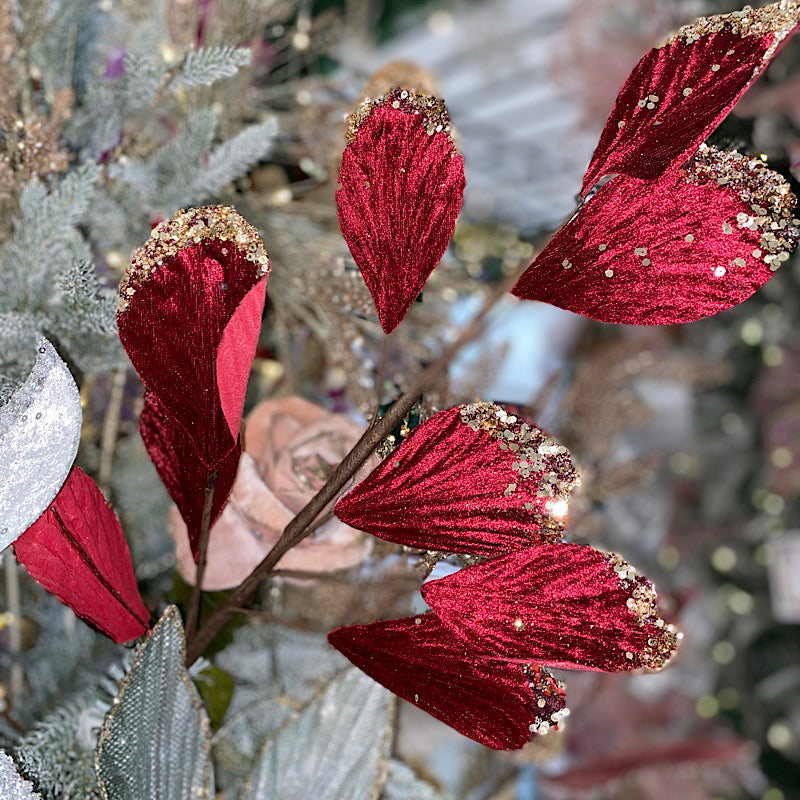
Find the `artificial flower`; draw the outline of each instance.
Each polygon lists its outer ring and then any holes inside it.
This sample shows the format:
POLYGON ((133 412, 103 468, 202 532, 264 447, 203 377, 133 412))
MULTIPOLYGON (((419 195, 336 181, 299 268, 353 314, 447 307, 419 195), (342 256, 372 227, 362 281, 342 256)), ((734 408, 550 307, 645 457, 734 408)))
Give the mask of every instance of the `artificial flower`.
MULTIPOLYGON (((206 590, 222 590, 238 585, 266 555, 291 520, 308 502, 363 433, 363 426, 341 414, 330 413, 323 408, 299 397, 284 397, 265 400, 256 406, 246 418, 243 454, 228 503, 211 530, 202 587, 206 590)), ((354 566, 362 562, 371 552, 370 538, 334 517, 323 522, 313 533, 285 554, 277 565, 279 569, 321 573, 354 566)), ((169 522, 175 539, 178 569, 186 582, 195 583, 195 567, 189 544, 186 525, 174 505, 169 512, 169 522)), ((358 475, 363 475, 376 464, 378 458, 374 455, 358 475)))

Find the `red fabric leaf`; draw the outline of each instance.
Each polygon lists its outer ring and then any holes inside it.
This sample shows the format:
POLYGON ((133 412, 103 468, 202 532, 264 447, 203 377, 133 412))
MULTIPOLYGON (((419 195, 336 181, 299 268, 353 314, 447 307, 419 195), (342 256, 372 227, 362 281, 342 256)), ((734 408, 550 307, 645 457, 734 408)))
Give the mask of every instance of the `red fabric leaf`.
POLYGON ((401 321, 445 251, 452 235, 461 206, 465 182, 462 157, 458 154, 451 138, 449 118, 443 102, 428 95, 397 89, 377 101, 368 101, 350 120, 350 142, 343 154, 337 194, 338 213, 342 233, 371 293, 384 331, 391 332, 401 321))
POLYGON ((547 671, 537 665, 497 662, 478 657, 446 629, 433 614, 336 629, 328 635, 329 642, 359 668, 394 693, 474 740, 498 750, 518 749, 530 740, 532 733, 544 733, 566 715, 563 685, 553 679, 547 671))
POLYGON ((346 523, 380 537, 409 546, 452 552, 494 555, 520 546, 560 540, 570 493, 579 480, 568 451, 533 424, 509 414, 499 405, 479 402, 442 411, 418 427, 370 475, 337 503, 334 513, 346 523))
POLYGON ((120 644, 139 637, 147 630, 150 616, 140 597, 127 544, 117 517, 107 504, 93 480, 74 466, 64 485, 48 509, 14 544, 16 556, 35 580, 88 623, 120 644))
POLYGON ((526 662, 532 660, 547 666, 582 668, 609 672, 643 667, 662 668, 676 647, 678 634, 658 616, 653 586, 617 555, 603 553, 586 546, 566 544, 549 544, 534 548, 524 548, 461 570, 443 579, 426 583, 422 588, 423 597, 440 619, 466 642, 487 657, 526 662))
POLYGON ((800 8, 795 4, 776 3, 766 7, 705 18, 683 28, 665 45, 646 54, 634 69, 621 90, 584 178, 582 193, 586 194, 603 175, 620 174, 642 179, 656 179, 671 166, 683 163, 721 122, 744 91, 769 63, 787 36, 800 22, 800 8))
POLYGON ((215 517, 219 512, 230 490, 239 454, 238 438, 247 381, 259 333, 269 262, 257 231, 231 208, 215 206, 181 212, 155 228, 146 244, 137 251, 121 288, 118 322, 121 341, 148 391, 148 404, 140 429, 152 458, 189 527, 192 544, 196 550, 205 489, 210 476, 217 472, 217 494, 214 499, 215 517))
POLYGON ((210 523, 214 523, 222 512, 233 487, 241 454, 240 441, 236 440, 230 450, 213 465, 206 465, 198 454, 193 440, 182 427, 162 415, 157 404, 149 394, 146 399, 140 420, 140 430, 143 441, 161 479, 179 510, 186 524, 193 556, 197 559, 206 488, 210 480, 214 490, 210 523))
POLYGON ((512 292, 519 297, 547 302, 603 322, 638 324, 682 323, 705 317, 742 302, 768 280, 797 244, 800 222, 792 216, 796 201, 784 179, 755 159, 703 146, 684 169, 670 171, 653 183, 619 176, 605 184, 577 215, 552 240, 519 280, 512 292))

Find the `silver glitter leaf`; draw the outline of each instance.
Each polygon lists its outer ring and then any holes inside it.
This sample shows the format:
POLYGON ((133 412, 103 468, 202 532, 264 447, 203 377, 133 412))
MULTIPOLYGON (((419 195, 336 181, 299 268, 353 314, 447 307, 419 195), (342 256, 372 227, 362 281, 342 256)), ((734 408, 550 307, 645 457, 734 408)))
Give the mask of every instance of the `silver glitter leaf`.
POLYGON ((310 797, 320 800, 377 800, 385 782, 391 737, 392 695, 358 670, 348 668, 294 719, 266 744, 256 768, 242 796, 242 800, 262 800, 267 797, 283 800, 306 800, 310 797))
POLYGON ((222 725, 214 737, 215 770, 218 786, 229 791, 246 782, 267 740, 275 736, 303 708, 324 691, 325 687, 349 666, 349 662, 328 644, 324 635, 291 629, 275 624, 265 624, 251 620, 248 624, 237 629, 232 643, 216 656, 215 664, 233 677, 236 689, 222 725))
POLYGON ((41 796, 33 790, 32 784, 25 780, 20 776, 12 759, 4 752, 0 750, 0 796, 5 800, 41 800, 41 796))
POLYGON ((171 605, 139 648, 104 723, 95 754, 95 766, 103 798, 107 800, 139 800, 156 797, 160 800, 210 799, 215 795, 210 757, 210 725, 198 694, 184 666, 185 644, 183 629, 177 609, 171 605))
POLYGON ((441 793, 434 787, 417 776, 412 769, 402 762, 392 759, 389 764, 389 772, 381 800, 447 800, 447 795, 441 793))
POLYGON ((69 473, 77 452, 82 418, 79 391, 67 367, 47 340, 43 338, 38 341, 36 360, 28 378, 0 409, 0 473, 3 477, 0 487, 0 549, 4 549, 18 538, 42 513, 57 494, 69 473))

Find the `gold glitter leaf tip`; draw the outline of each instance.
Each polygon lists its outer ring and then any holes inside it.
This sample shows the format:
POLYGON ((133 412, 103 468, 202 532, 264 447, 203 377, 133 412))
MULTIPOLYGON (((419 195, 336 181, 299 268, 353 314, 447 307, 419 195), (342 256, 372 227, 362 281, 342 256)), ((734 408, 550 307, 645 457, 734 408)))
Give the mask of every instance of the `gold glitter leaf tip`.
POLYGON ((256 280, 268 274, 271 265, 258 230, 231 207, 216 205, 179 211, 169 220, 164 221, 154 228, 147 242, 135 252, 128 270, 121 283, 118 310, 124 311, 137 288, 144 284, 158 269, 165 260, 170 258, 186 247, 214 240, 227 241, 239 250, 256 268, 256 280))
POLYGON ((732 33, 741 37, 775 35, 773 42, 763 57, 762 63, 768 63, 780 43, 800 22, 800 3, 795 0, 784 1, 755 9, 748 5, 739 11, 707 17, 700 17, 692 23, 682 27, 668 40, 668 44, 679 42, 691 45, 705 35, 722 32, 732 33))
MULTIPOLYGON (((760 159, 741 154, 736 151, 724 151, 702 144, 698 150, 685 177, 687 183, 702 183, 714 182, 734 193, 749 209, 750 213, 738 213, 736 223, 738 227, 761 232, 759 248, 753 252, 753 256, 763 261, 772 271, 776 271, 790 256, 800 240, 800 221, 795 216, 797 200, 785 178, 767 167, 760 159)), ((729 224, 722 233, 731 233, 733 229, 729 224)))
POLYGON ((398 87, 375 99, 365 98, 357 110, 348 117, 346 134, 348 143, 355 140, 359 128, 375 109, 388 105, 409 114, 416 114, 420 116, 420 123, 430 135, 441 132, 445 133, 455 148, 455 142, 448 111, 443 100, 425 92, 398 87))
POLYGON ((632 667, 643 667, 657 671, 664 667, 676 651, 682 636, 675 626, 667 623, 660 617, 657 607, 657 592, 648 579, 638 574, 635 568, 617 554, 609 552, 607 559, 615 574, 620 587, 630 595, 627 601, 628 610, 637 618, 639 626, 648 629, 649 635, 645 647, 637 653, 629 652, 628 656, 632 662, 632 667))

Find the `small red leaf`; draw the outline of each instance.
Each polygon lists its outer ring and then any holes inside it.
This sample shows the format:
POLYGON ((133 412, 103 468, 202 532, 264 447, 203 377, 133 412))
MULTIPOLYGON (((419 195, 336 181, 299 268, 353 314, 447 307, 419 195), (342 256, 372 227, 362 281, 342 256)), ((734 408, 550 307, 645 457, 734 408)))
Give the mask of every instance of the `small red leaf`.
POLYGON ((493 749, 510 750, 524 746, 534 733, 544 733, 566 715, 563 686, 541 667, 529 663, 520 664, 486 660, 476 655, 445 628, 433 614, 336 629, 328 635, 329 642, 359 668, 394 693, 452 727, 464 735, 493 749))
POLYGON ((206 486, 216 478, 214 517, 218 516, 231 488, 239 455, 238 438, 247 381, 258 338, 269 262, 257 230, 231 208, 213 206, 181 212, 156 227, 147 243, 137 251, 120 289, 119 332, 123 345, 147 389, 148 398, 141 425, 142 436, 154 462, 187 523, 192 544, 196 551, 206 486))
POLYGON ((518 281, 512 292, 520 298, 545 301, 603 322, 653 325, 686 322, 709 316, 744 301, 763 285, 797 245, 800 223, 793 215, 796 200, 783 178, 752 158, 703 146, 684 169, 671 171, 654 182, 619 176, 603 185, 573 220, 559 232, 518 281))
POLYGON ((765 7, 705 18, 683 28, 665 45, 646 54, 634 69, 621 89, 584 179, 582 193, 586 194, 604 175, 619 174, 647 180, 656 179, 672 166, 683 163, 721 122, 744 91, 770 62, 785 39, 800 23, 800 9, 796 4, 776 3, 765 7))
POLYGON ((409 546, 453 552, 493 555, 521 546, 560 540, 570 493, 579 480, 568 451, 533 424, 507 413, 501 406, 480 402, 444 410, 422 424, 362 482, 338 502, 334 513, 346 523, 380 537, 409 546))
POLYGON ((200 533, 207 487, 214 489, 211 512, 210 525, 214 523, 220 515, 228 499, 234 483, 241 454, 240 441, 236 440, 229 451, 221 456, 215 463, 207 464, 201 459, 196 449, 194 440, 187 434, 182 426, 171 421, 161 414, 157 403, 148 394, 140 418, 140 430, 143 441, 161 479, 179 510, 186 524, 193 556, 197 559, 200 533))
POLYGON ((451 138, 449 117, 442 101, 425 94, 397 89, 377 101, 367 101, 350 120, 350 141, 343 154, 337 199, 340 227, 353 257, 372 295, 384 331, 391 332, 403 318, 447 248, 461 207, 465 182, 462 157, 458 154, 451 138))
POLYGON ((119 644, 141 636, 148 627, 149 614, 140 597, 127 544, 118 519, 93 481, 77 467, 73 467, 63 487, 48 509, 14 544, 16 556, 35 580, 83 619, 119 644))
POLYGON ((422 588, 423 597, 440 619, 470 646, 487 657, 517 661, 534 661, 548 666, 611 671, 628 670, 644 666, 661 669, 676 648, 678 634, 658 616, 653 585, 619 557, 584 546, 565 544, 549 544, 534 548, 524 548, 461 570, 443 579, 426 583, 422 588))

